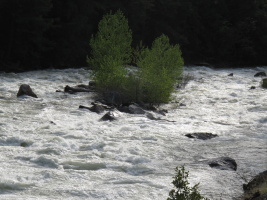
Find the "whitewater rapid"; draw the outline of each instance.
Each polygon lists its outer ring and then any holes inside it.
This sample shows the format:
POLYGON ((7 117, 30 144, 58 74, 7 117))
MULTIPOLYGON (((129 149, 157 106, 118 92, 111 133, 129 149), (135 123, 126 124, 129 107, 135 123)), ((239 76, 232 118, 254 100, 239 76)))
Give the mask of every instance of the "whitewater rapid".
POLYGON ((146 200, 160 200, 167 199, 169 191, 173 188, 172 182, 176 166, 185 165, 186 170, 190 171, 189 178, 190 184, 200 183, 201 194, 211 199, 229 200, 242 194, 242 184, 247 182, 255 175, 267 169, 267 90, 260 87, 261 77, 254 77, 255 73, 261 71, 267 72, 267 67, 228 69, 215 69, 204 67, 185 67, 185 72, 194 78, 184 88, 174 93, 172 102, 161 107, 168 109, 167 116, 161 116, 164 120, 157 121, 148 119, 145 115, 134 115, 121 113, 117 121, 108 122, 98 121, 104 114, 97 114, 84 109, 79 109, 79 105, 89 106, 93 101, 94 93, 69 94, 55 91, 64 89, 66 85, 74 86, 80 84, 88 84, 90 78, 88 69, 74 69, 58 70, 54 69, 21 73, 0 73, 0 198, 5 200, 32 199, 49 200, 70 199, 109 200, 113 199, 146 200), (222 170, 210 168, 206 161, 210 159, 227 156, 237 160, 237 171, 222 170), (19 87, 22 83, 29 84, 39 98, 25 97, 15 97, 19 87), (185 133, 206 132, 217 134, 218 137, 206 141, 186 138, 185 133), (253 85, 257 89, 249 89, 253 85), (233 72, 233 76, 227 75, 233 72))

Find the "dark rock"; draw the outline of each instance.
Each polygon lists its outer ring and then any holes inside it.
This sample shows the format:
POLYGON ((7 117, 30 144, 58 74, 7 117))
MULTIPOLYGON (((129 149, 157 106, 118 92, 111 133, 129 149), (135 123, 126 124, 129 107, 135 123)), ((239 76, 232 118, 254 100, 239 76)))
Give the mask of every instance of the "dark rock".
POLYGON ((208 163, 211 168, 215 168, 223 170, 232 170, 236 171, 237 167, 237 164, 235 160, 229 157, 221 157, 219 158, 213 159, 210 161, 208 163))
POLYGON ((255 86, 251 86, 250 89, 253 90, 251 89, 256 89, 256 87, 255 86))
POLYGON ((130 113, 129 106, 122 106, 118 108, 120 112, 129 113, 130 113))
POLYGON ((89 86, 91 87, 95 87, 96 86, 96 82, 94 81, 89 81, 89 86))
POLYGON ((75 86, 77 87, 71 87, 67 85, 66 85, 64 89, 64 93, 65 92, 72 94, 79 92, 92 92, 94 91, 88 88, 81 87, 75 86))
POLYGON ((19 89, 18 94, 17 92, 17 97, 24 95, 27 95, 35 98, 39 98, 37 96, 32 90, 30 86, 26 84, 22 84, 19 89))
POLYGON ((32 144, 30 144, 26 142, 21 142, 20 145, 22 147, 28 147, 32 144))
POLYGON ((253 76, 256 77, 266 76, 266 73, 264 72, 258 72, 253 76))
POLYGON ((229 74, 227 75, 229 76, 233 76, 235 74, 231 73, 229 74))
POLYGON ((91 107, 84 106, 80 105, 79 108, 86 109, 90 110, 90 111, 98 113, 98 114, 104 112, 105 110, 105 108, 101 105, 96 104, 91 107))
POLYGON ((106 104, 98 102, 92 102, 91 104, 94 106, 100 106, 104 108, 105 109, 109 109, 107 110, 114 109, 114 107, 106 105, 106 104))
POLYGON ((185 106, 187 105, 183 103, 180 103, 179 105, 180 107, 185 106))
POLYGON ((265 171, 264 171, 260 173, 256 176, 247 184, 243 184, 243 188, 245 192, 249 192, 249 191, 254 189, 255 188, 256 188, 262 184, 264 184, 267 180, 267 170, 265 171))
POLYGON ((130 113, 133 114, 145 114, 146 112, 140 107, 136 105, 133 104, 128 107, 130 113))
POLYGON ((112 121, 117 120, 117 116, 116 113, 110 111, 106 113, 100 120, 101 121, 112 121))
POLYGON ((267 88, 267 78, 264 78, 262 81, 262 86, 263 88, 267 88))
POLYGON ((78 88, 90 89, 89 85, 80 84, 80 85, 75 86, 78 88))
POLYGON ((218 136, 217 134, 208 133, 202 132, 198 132, 196 133, 192 133, 184 135, 187 136, 189 138, 193 138, 197 139, 206 140, 211 139, 218 136))

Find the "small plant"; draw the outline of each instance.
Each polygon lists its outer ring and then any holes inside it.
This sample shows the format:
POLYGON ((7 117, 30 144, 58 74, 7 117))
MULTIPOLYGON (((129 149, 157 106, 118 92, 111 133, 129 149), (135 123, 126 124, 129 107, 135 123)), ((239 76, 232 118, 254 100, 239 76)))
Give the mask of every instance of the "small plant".
POLYGON ((177 189, 172 189, 169 193, 169 198, 168 196, 167 200, 207 200, 209 199, 202 197, 200 193, 198 188, 199 184, 197 184, 192 187, 189 186, 188 178, 189 174, 189 172, 185 170, 184 166, 180 167, 176 167, 175 172, 176 170, 176 174, 172 183, 176 188, 177 189))

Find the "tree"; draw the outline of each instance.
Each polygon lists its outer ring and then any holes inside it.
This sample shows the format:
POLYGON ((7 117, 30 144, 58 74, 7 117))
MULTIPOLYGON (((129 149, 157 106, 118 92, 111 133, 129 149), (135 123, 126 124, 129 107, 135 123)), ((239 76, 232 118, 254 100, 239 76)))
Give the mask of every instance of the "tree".
POLYGON ((119 10, 113 15, 111 11, 109 14, 104 15, 103 19, 99 22, 97 34, 91 38, 90 42, 91 50, 91 57, 87 59, 88 64, 94 69, 93 77, 97 83, 97 87, 104 92, 107 91, 121 91, 124 86, 124 82, 126 78, 126 71, 125 67, 131 60, 131 51, 132 33, 129 28, 127 19, 124 17, 123 13, 119 10))
POLYGON ((167 103, 170 99, 171 94, 174 90, 174 85, 177 80, 182 77, 183 67, 183 61, 180 50, 179 45, 172 45, 169 43, 169 39, 166 35, 162 35, 155 40, 152 45, 151 49, 147 48, 144 49, 139 60, 136 64, 140 67, 140 71, 139 75, 141 80, 141 99, 142 101, 154 104, 167 103))

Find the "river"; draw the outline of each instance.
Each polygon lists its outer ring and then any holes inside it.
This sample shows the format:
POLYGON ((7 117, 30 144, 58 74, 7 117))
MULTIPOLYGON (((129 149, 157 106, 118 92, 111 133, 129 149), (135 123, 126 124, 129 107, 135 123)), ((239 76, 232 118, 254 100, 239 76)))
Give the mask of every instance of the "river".
POLYGON ((229 200, 242 194, 242 184, 247 182, 255 175, 267 169, 267 90, 260 87, 261 77, 254 77, 255 73, 261 71, 267 72, 267 67, 224 69, 214 69, 206 67, 185 67, 185 72, 194 78, 184 88, 174 93, 172 102, 161 107, 168 109, 167 116, 161 116, 164 120, 157 121, 148 119, 145 115, 135 115, 120 113, 119 120, 110 122, 99 121, 103 114, 94 113, 84 109, 79 109, 79 105, 89 106, 93 100, 94 93, 67 94, 54 91, 63 90, 65 85, 87 84, 90 79, 89 71, 85 69, 69 69, 61 70, 53 69, 20 73, 0 73, 0 199, 9 200, 29 199, 50 200, 66 199, 141 200, 163 200, 167 198, 169 191, 173 188, 172 183, 175 167, 185 165, 185 169, 189 171, 189 182, 193 184, 200 183, 201 195, 216 200, 229 200), (213 169, 205 161, 222 156, 229 156, 237 161, 237 171, 213 169), (25 97, 16 98, 19 86, 24 83, 30 85, 39 98, 25 97), (206 132, 217 134, 218 137, 206 141, 186 138, 185 133, 206 132), (249 89, 253 85, 257 89, 249 89), (227 75, 233 72, 233 76, 227 75), (186 106, 180 106, 181 102, 186 106))

